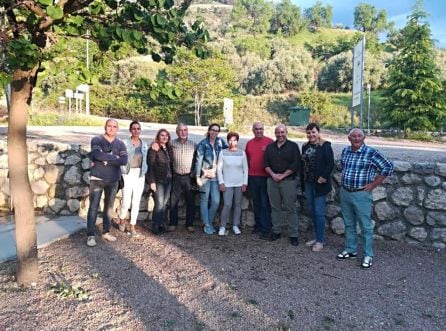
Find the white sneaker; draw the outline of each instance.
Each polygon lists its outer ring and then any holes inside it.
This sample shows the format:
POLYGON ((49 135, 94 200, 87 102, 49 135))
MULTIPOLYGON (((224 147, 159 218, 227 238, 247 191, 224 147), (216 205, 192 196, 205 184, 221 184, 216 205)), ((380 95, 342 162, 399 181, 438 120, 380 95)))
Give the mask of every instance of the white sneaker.
POLYGON ((96 246, 96 243, 95 236, 88 236, 87 241, 87 246, 92 247, 96 246))
POLYGON ((305 244, 305 245, 310 247, 316 244, 316 240, 314 238, 313 240, 307 241, 305 244))
POLYGON ((108 232, 104 234, 103 233, 102 238, 110 242, 113 242, 117 240, 117 238, 109 233, 110 232, 108 232))
POLYGON ((227 232, 225 227, 220 227, 219 230, 218 234, 219 236, 223 236, 227 235, 227 232))
POLYGON ((241 233, 241 232, 238 226, 233 226, 233 233, 236 235, 240 235, 241 233))

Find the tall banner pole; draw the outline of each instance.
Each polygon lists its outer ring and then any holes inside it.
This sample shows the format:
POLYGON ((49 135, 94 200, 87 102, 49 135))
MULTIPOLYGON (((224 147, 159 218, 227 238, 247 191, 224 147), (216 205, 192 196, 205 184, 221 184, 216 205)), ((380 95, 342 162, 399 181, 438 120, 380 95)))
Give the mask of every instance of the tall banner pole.
POLYGON ((352 86, 352 96, 351 119, 351 128, 355 127, 354 126, 354 108, 360 104, 360 126, 362 129, 362 123, 363 85, 364 58, 365 48, 365 36, 364 34, 362 40, 354 47, 353 52, 353 56, 352 75, 353 79, 352 86))

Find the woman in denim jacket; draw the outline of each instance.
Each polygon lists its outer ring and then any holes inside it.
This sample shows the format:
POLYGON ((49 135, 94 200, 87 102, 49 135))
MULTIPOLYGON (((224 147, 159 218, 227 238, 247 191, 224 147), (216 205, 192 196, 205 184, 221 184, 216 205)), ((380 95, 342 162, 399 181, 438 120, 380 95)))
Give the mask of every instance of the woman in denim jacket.
POLYGON ((202 220, 204 224, 204 232, 207 234, 212 234, 216 232, 213 226, 213 222, 220 202, 220 193, 216 173, 217 164, 219 155, 222 150, 229 147, 222 139, 218 137, 220 130, 220 126, 214 122, 208 127, 208 131, 205 138, 197 145, 195 168, 197 183, 200 189, 200 212, 202 220), (209 196, 211 200, 210 207, 209 204, 209 196))
POLYGON ((148 148, 147 144, 140 139, 141 129, 140 123, 136 121, 132 121, 129 126, 129 130, 131 134, 130 138, 123 140, 127 150, 128 156, 128 161, 126 165, 121 167, 122 174, 123 174, 124 186, 122 190, 122 202, 119 214, 119 228, 122 232, 126 230, 126 219, 129 208, 131 207, 130 220, 130 233, 133 237, 137 237, 138 235, 135 229, 141 197, 143 192, 145 180, 145 175, 147 171, 147 156, 148 148))

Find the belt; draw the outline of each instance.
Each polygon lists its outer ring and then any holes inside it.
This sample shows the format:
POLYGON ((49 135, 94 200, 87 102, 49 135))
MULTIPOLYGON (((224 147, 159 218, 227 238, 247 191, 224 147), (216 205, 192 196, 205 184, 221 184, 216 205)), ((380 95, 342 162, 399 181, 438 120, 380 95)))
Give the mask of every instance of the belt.
POLYGON ((360 188, 348 188, 344 186, 342 186, 344 190, 346 190, 348 192, 359 192, 364 190, 365 189, 364 187, 360 188))
POLYGON ((182 174, 174 173, 174 176, 190 176, 190 173, 184 174, 182 174))

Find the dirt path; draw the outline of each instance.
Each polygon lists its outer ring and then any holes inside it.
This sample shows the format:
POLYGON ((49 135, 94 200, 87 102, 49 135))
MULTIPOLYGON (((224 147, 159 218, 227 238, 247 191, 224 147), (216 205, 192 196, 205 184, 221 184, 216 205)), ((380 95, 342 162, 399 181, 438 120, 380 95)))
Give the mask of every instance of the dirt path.
MULTIPOLYGON (((100 242, 94 249, 85 246, 85 232, 42 249, 39 256, 41 281, 35 289, 22 290, 16 288, 13 281, 14 263, 0 264, 0 330, 68 330, 75 329, 98 330, 375 330, 444 330, 446 315, 444 300, 446 296, 446 253, 417 248, 394 242, 378 242, 375 265, 369 270, 362 270, 356 261, 337 261, 334 257, 342 245, 341 239, 333 235, 329 236, 327 246, 321 253, 314 253, 302 244, 297 248, 290 245, 285 238, 273 243, 259 240, 246 230, 240 237, 231 235, 227 237, 207 236, 200 232, 190 234, 182 230, 158 238, 141 229, 144 236, 141 240, 129 240, 125 234, 117 233, 118 241, 114 243, 100 242), (82 287, 90 297, 82 302, 74 298, 60 299, 49 288, 56 281, 82 287)), ((301 242, 308 238, 301 236, 301 242)))

